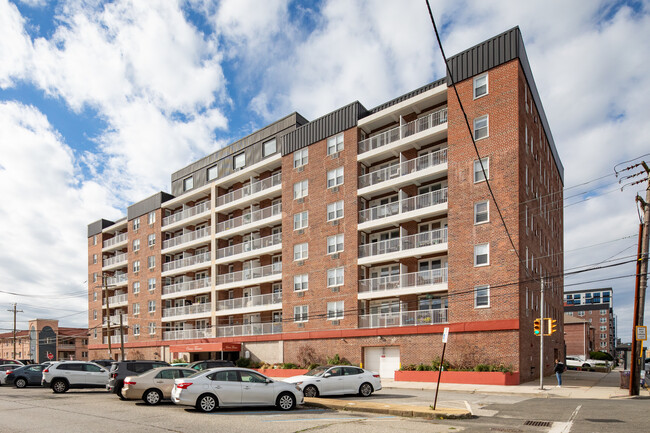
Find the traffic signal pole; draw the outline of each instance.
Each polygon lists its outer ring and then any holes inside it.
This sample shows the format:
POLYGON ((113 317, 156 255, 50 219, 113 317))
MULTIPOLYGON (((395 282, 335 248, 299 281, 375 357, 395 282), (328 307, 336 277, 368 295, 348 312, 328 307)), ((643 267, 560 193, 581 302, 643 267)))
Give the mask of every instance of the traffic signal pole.
POLYGON ((539 389, 544 390, 543 384, 544 370, 544 332, 543 328, 544 324, 544 279, 542 276, 541 281, 540 318, 541 331, 540 334, 540 384, 539 389))

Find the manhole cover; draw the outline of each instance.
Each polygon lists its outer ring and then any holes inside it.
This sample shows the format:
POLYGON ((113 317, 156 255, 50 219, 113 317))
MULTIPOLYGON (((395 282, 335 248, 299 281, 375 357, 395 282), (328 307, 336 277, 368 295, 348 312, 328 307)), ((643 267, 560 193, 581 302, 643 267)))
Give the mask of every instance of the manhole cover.
POLYGON ((550 427, 552 423, 553 422, 548 421, 528 420, 524 422, 524 425, 528 426, 543 427, 550 427))

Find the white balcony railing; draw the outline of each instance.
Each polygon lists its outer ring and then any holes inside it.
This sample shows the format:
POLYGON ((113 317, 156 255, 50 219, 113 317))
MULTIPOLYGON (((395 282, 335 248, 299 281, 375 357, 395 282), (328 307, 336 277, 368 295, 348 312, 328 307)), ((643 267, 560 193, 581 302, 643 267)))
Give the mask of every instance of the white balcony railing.
POLYGON ((163 272, 170 271, 203 263, 211 261, 210 255, 211 256, 210 252, 206 252, 204 253, 195 255, 195 256, 188 257, 169 262, 163 264, 163 272))
POLYGON ((446 268, 440 268, 412 273, 400 274, 361 280, 359 282, 359 293, 370 292, 378 292, 415 287, 446 283, 448 273, 446 268))
POLYGON ((407 250, 435 245, 447 242, 447 228, 443 228, 393 239, 386 240, 362 245, 359 246, 359 258, 367 257, 407 250))
POLYGON ((217 310, 229 310, 252 307, 262 306, 276 304, 282 302, 282 292, 278 293, 275 293, 251 296, 218 301, 217 306, 217 310))
POLYGON ((256 239, 227 247, 217 250, 217 259, 252 251, 264 248, 281 244, 282 240, 282 234, 278 233, 262 238, 256 239))
POLYGON ((162 290, 162 295, 177 293, 199 289, 211 286, 211 278, 207 277, 202 279, 182 282, 164 286, 162 290))
POLYGON ((127 254, 123 253, 107 259, 103 260, 103 267, 107 267, 121 262, 126 262, 127 260, 127 254))
POLYGON ((106 285, 111 286, 116 285, 127 282, 128 278, 128 274, 124 273, 126 274, 121 274, 111 277, 107 277, 106 280, 106 285))
MULTIPOLYGON (((119 335, 114 335, 110 337, 111 339, 111 344, 120 344, 121 342, 121 336, 119 335)), ((103 340, 103 344, 108 344, 108 337, 104 335, 103 340)), ((123 335, 123 340, 125 344, 128 340, 128 337, 125 333, 125 335, 123 335)))
POLYGON ((359 212, 359 223, 362 223, 380 219, 411 211, 422 209, 447 202, 448 198, 448 188, 430 192, 383 205, 376 206, 359 212))
POLYGON ((219 327, 217 330, 217 337, 241 336, 250 335, 259 335, 276 334, 282 332, 282 323, 253 323, 251 324, 228 326, 219 327))
POLYGON ((218 274, 216 284, 219 285, 255 279, 283 273, 282 272, 282 262, 265 266, 219 275, 218 274))
POLYGON ((420 132, 429 129, 447 122, 447 107, 403 125, 391 129, 382 133, 363 140, 358 143, 358 154, 360 154, 384 146, 420 132))
POLYGON ((128 302, 128 294, 120 294, 118 295, 112 296, 108 298, 109 306, 114 306, 128 302))
POLYGON ((368 314, 359 316, 359 328, 376 328, 406 326, 416 326, 447 323, 447 308, 441 308, 439 309, 423 310, 389 313, 368 314))
POLYGON ((210 209, 211 207, 210 201, 206 201, 192 207, 168 216, 163 219, 162 223, 162 227, 178 222, 204 212, 210 209))
POLYGON ((447 162, 447 150, 446 148, 416 158, 401 162, 385 168, 368 173, 359 177, 358 184, 359 189, 377 184, 426 169, 438 165, 443 164, 447 162))
POLYGON ((188 330, 165 331, 163 334, 163 340, 176 340, 189 339, 208 338, 212 337, 210 329, 190 329, 188 330))
POLYGON ((163 241, 162 249, 165 249, 177 246, 182 244, 191 242, 202 238, 209 237, 210 233, 210 227, 206 227, 178 236, 174 237, 170 239, 163 241))
MULTIPOLYGON (((113 315, 115 316, 110 316, 110 322, 111 326, 119 326, 120 324, 120 316, 118 315, 113 315)), ((122 314, 122 325, 128 325, 128 315, 124 314, 122 314)), ((103 319, 103 325, 107 325, 108 320, 105 316, 103 319)))
POLYGON ((255 222, 278 215, 282 213, 282 208, 281 203, 277 203, 277 204, 252 212, 240 216, 217 224, 217 233, 221 232, 255 222))
POLYGON ((241 188, 221 196, 217 197, 217 206, 221 206, 254 194, 281 184, 281 173, 278 173, 265 179, 254 182, 241 188))
POLYGON ((117 235, 110 239, 104 241, 103 244, 103 248, 108 248, 112 246, 123 242, 126 241, 128 236, 127 233, 122 233, 118 235, 117 235))
POLYGON ((209 312, 211 311, 211 303, 200 303, 186 306, 169 308, 163 309, 162 317, 164 318, 168 317, 181 316, 193 314, 197 314, 209 312))

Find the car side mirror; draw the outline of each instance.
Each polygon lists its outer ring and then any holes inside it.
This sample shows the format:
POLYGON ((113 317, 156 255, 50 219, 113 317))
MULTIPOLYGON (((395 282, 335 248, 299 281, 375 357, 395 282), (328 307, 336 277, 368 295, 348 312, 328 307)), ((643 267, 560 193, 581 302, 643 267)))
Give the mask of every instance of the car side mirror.
POLYGON ((268 377, 265 381, 266 384, 273 383, 273 380, 269 378, 268 377))
POLYGON ((327 378, 331 377, 331 374, 330 373, 326 373, 322 376, 325 378, 327 378))

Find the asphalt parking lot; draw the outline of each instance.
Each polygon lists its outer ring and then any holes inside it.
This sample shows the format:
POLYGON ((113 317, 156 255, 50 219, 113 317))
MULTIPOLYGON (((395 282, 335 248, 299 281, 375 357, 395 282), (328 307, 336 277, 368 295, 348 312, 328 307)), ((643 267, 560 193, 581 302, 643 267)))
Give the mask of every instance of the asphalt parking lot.
MULTIPOLYGON (((169 401, 153 408, 139 401, 121 401, 114 395, 101 390, 71 390, 64 394, 54 394, 50 389, 34 387, 22 389, 4 386, 0 389, 0 431, 4 433, 33 432, 66 432, 70 433, 83 432, 173 432, 212 433, 218 429, 233 432, 249 432, 254 431, 275 432, 302 431, 314 429, 330 432, 368 431, 377 432, 414 431, 440 432, 445 431, 462 431, 462 427, 449 425, 442 421, 431 421, 365 413, 341 412, 304 406, 289 412, 282 412, 274 408, 221 409, 205 415, 192 408, 176 406, 169 401)), ((381 399, 381 391, 376 397, 381 399)))

